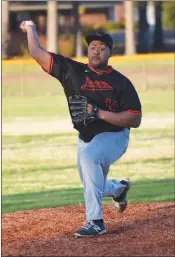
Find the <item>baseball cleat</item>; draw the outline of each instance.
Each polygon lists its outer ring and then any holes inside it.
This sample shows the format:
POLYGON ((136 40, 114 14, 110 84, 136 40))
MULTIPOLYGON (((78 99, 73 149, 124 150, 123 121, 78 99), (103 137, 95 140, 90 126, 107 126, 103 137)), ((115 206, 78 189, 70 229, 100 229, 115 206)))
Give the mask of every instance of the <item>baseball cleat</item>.
POLYGON ((101 235, 105 233, 106 231, 104 223, 100 221, 87 221, 81 228, 77 230, 74 234, 76 238, 81 237, 92 237, 97 235, 101 235))
POLYGON ((124 179, 120 181, 121 184, 126 185, 126 187, 119 197, 113 197, 113 199, 115 206, 116 211, 120 213, 124 212, 124 211, 127 207, 127 200, 126 198, 128 190, 131 188, 131 184, 129 180, 130 179, 124 179))

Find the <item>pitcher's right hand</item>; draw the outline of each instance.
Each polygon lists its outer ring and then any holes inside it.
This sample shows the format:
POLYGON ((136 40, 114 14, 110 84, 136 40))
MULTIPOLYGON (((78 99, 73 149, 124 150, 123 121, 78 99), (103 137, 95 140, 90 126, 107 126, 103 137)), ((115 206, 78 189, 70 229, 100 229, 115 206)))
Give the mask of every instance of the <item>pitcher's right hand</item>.
POLYGON ((36 27, 35 23, 33 21, 29 20, 30 21, 22 21, 20 25, 20 28, 23 32, 27 32, 27 28, 30 27, 36 27))

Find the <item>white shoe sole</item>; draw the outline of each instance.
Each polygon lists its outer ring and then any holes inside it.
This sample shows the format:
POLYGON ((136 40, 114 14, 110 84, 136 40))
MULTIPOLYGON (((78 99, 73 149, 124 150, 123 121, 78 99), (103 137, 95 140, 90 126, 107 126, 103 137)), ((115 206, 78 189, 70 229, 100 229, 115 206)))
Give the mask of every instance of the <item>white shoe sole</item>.
MULTIPOLYGON (((128 204, 126 200, 126 207, 124 209, 120 208, 120 206, 119 202, 118 202, 114 200, 113 199, 114 205, 115 210, 119 213, 123 213, 126 209, 128 204)), ((131 183, 129 179, 126 178, 119 181, 126 181, 128 184, 127 191, 129 191, 131 187, 131 183)))
POLYGON ((75 232, 74 234, 75 238, 81 237, 82 239, 82 237, 89 238, 87 237, 92 237, 96 236, 101 235, 107 232, 106 229, 96 234, 90 235, 82 235, 80 234, 75 232))

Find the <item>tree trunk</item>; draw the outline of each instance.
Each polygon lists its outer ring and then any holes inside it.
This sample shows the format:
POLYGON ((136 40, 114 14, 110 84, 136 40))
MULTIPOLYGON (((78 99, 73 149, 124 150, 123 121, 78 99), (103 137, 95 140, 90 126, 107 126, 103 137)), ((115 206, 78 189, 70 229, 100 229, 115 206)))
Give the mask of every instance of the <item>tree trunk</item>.
POLYGON ((134 55, 136 52, 135 47, 134 30, 133 7, 133 2, 131 1, 125 1, 125 18, 126 22, 125 33, 125 54, 128 55, 134 55))
POLYGON ((51 0, 47 2, 47 50, 54 53, 57 53, 57 41, 58 23, 57 6, 57 1, 56 1, 51 0))
POLYGON ((75 54, 76 58, 82 57, 83 53, 81 52, 83 52, 82 45, 82 31, 80 22, 79 11, 79 3, 78 1, 74 1, 73 3, 72 1, 73 7, 75 20, 75 24, 74 28, 75 36, 74 44, 75 54))
POLYGON ((147 15, 147 1, 140 1, 138 2, 139 18, 139 23, 138 42, 138 52, 141 53, 147 53, 149 49, 148 34, 148 30, 147 15))
POLYGON ((2 58, 6 59, 7 57, 8 59, 8 46, 9 30, 9 2, 7 1, 2 1, 2 28, 1 26, 2 30, 2 58))
POLYGON ((153 49, 155 52, 159 51, 163 51, 164 49, 163 35, 162 20, 162 2, 160 1, 158 1, 154 3, 155 5, 155 11, 156 21, 154 35, 153 49))

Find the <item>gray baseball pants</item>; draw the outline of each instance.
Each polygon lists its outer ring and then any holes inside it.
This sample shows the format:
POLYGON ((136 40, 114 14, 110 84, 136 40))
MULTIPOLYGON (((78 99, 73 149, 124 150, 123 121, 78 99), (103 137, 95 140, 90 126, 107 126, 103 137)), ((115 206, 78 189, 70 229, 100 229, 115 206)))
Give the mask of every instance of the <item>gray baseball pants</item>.
POLYGON ((77 161, 79 173, 84 189, 84 196, 86 208, 86 220, 92 220, 103 219, 102 204, 102 196, 118 196, 122 193, 125 188, 125 185, 123 185, 115 179, 106 179, 109 171, 110 165, 117 161, 126 151, 128 146, 130 130, 125 128, 124 130, 117 132, 107 132, 101 133, 97 135, 88 143, 86 143, 80 139, 78 139, 78 144, 77 161))

